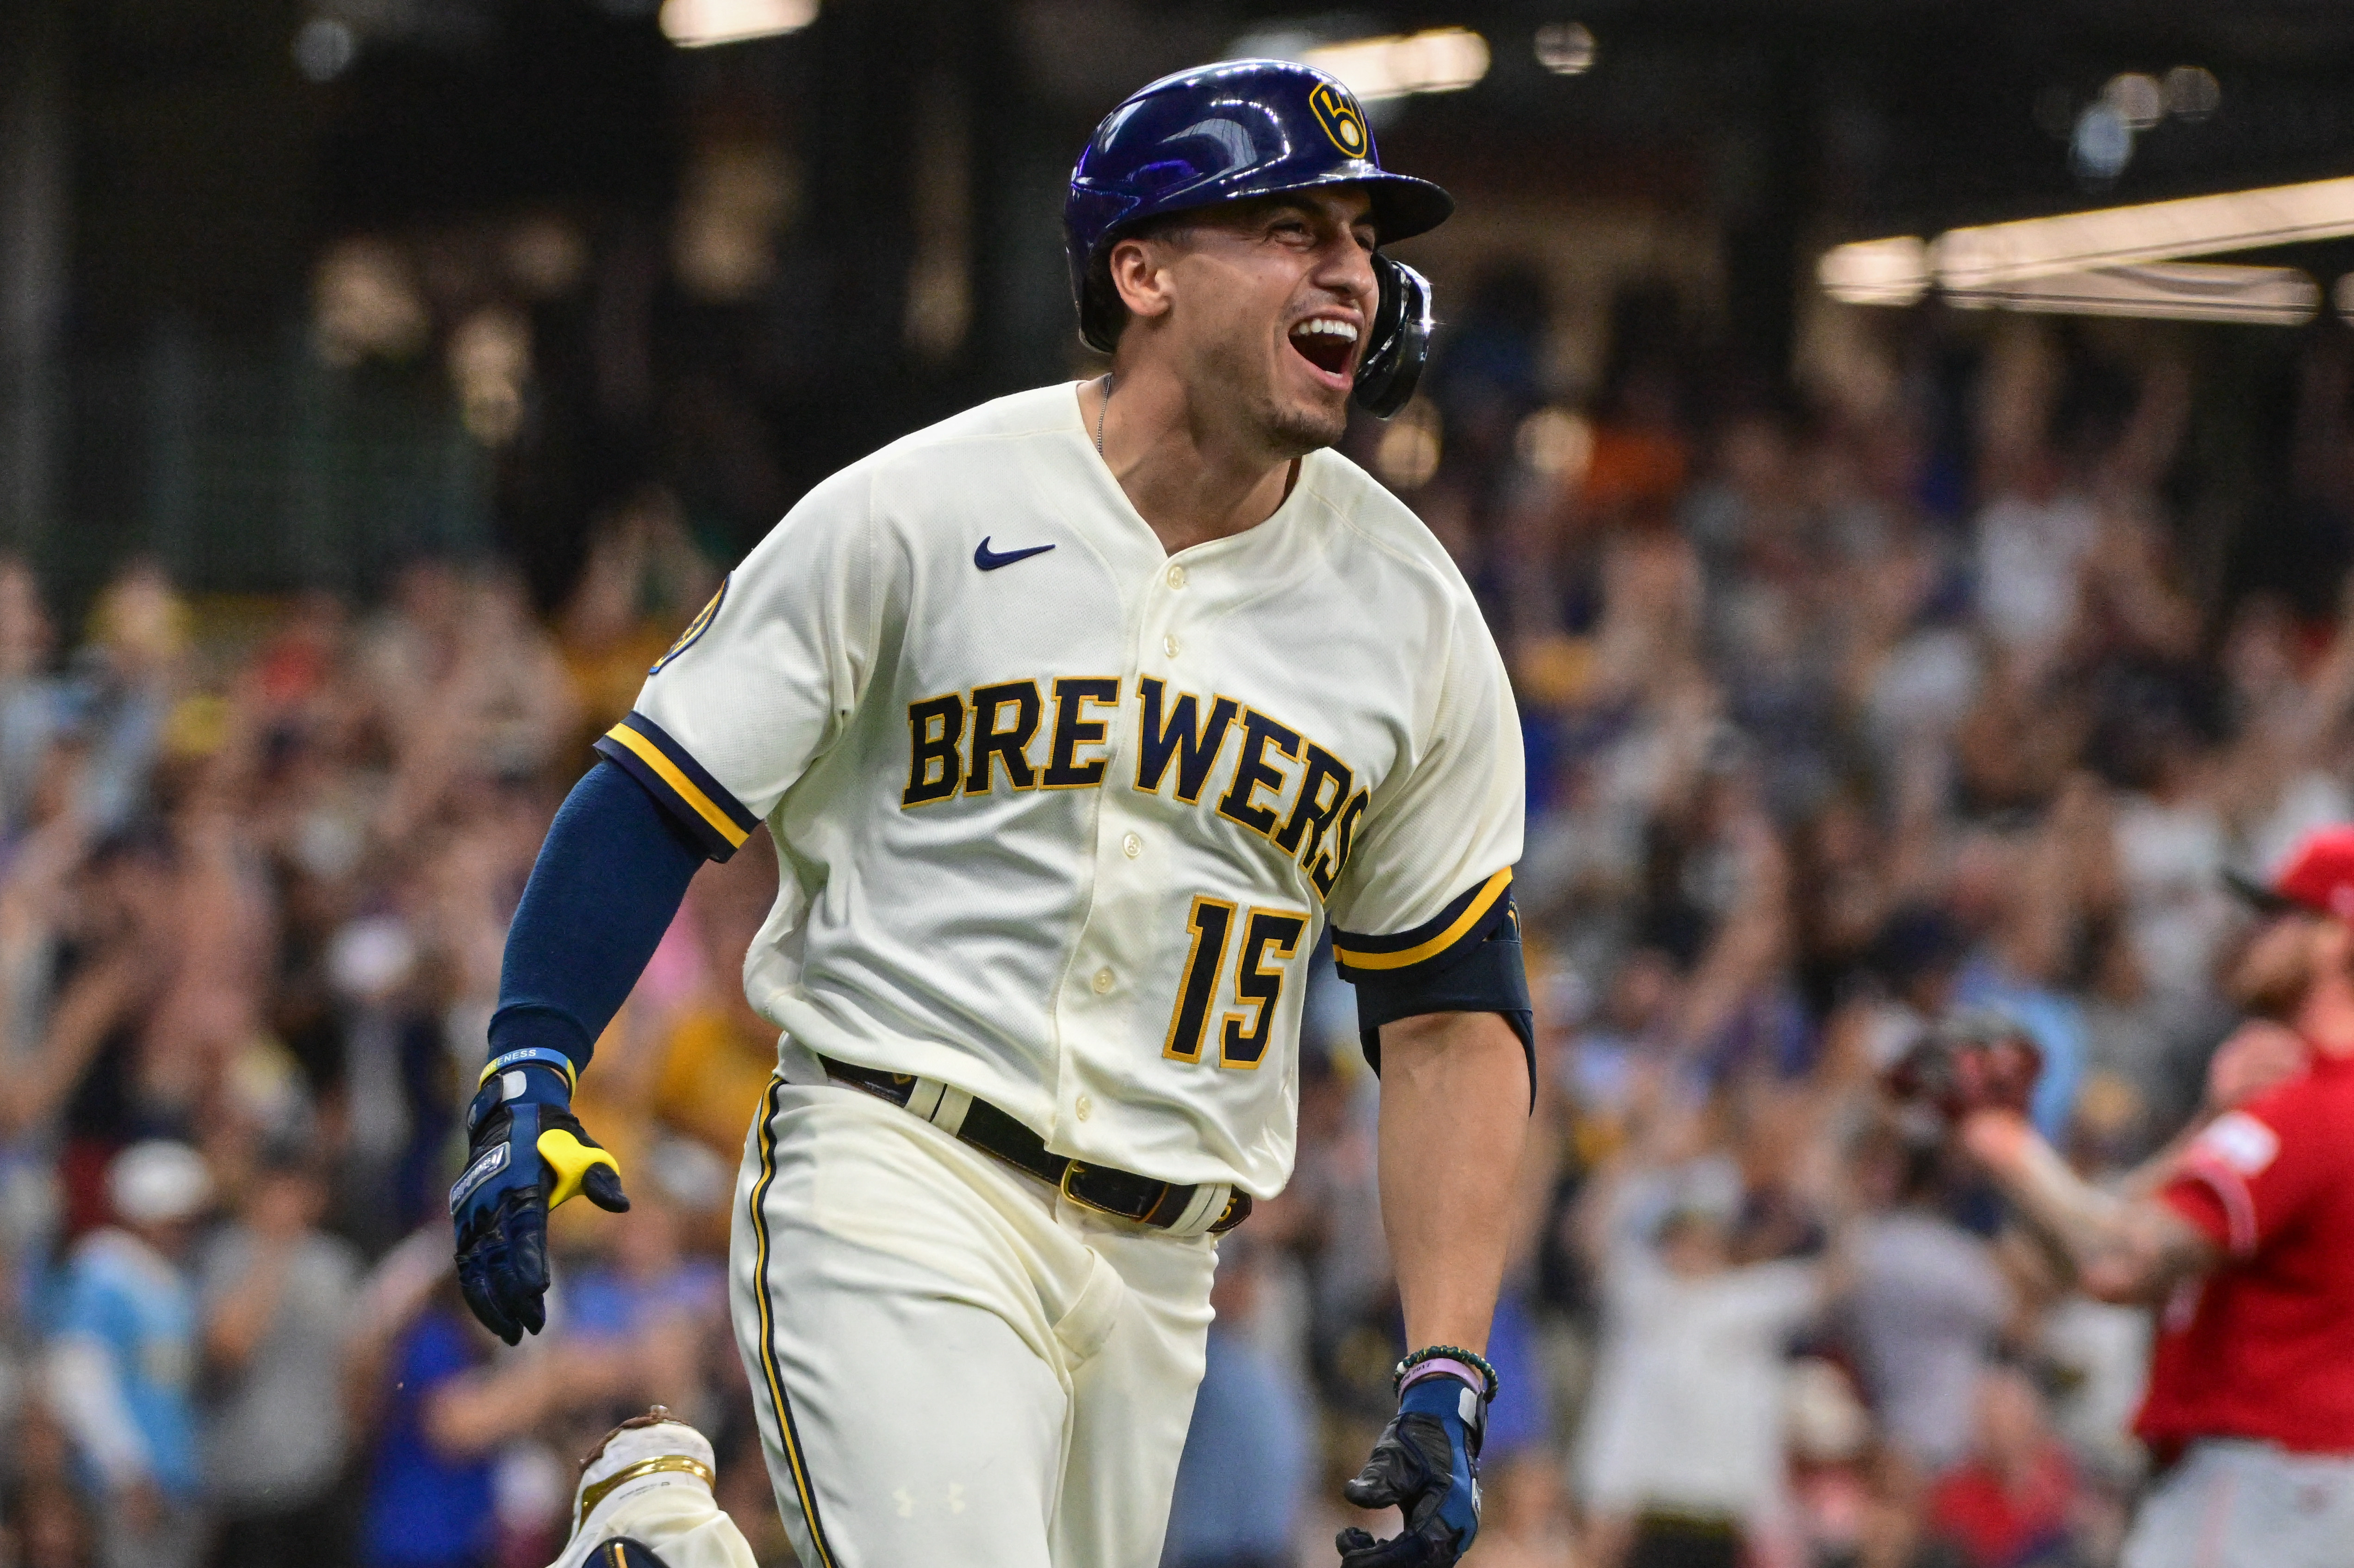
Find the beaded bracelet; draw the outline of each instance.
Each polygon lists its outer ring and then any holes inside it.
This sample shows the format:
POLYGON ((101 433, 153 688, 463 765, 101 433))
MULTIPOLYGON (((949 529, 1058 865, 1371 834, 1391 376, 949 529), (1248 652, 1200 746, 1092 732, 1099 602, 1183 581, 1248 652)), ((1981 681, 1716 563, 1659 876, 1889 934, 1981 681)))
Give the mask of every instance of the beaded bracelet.
POLYGON ((1409 1373, 1416 1367, 1436 1361, 1454 1361, 1479 1373, 1484 1384, 1480 1391, 1483 1401, 1492 1403, 1500 1389, 1500 1380, 1492 1365, 1478 1353, 1456 1346, 1434 1345, 1412 1352, 1397 1361, 1393 1373, 1394 1389, 1402 1393, 1409 1373))

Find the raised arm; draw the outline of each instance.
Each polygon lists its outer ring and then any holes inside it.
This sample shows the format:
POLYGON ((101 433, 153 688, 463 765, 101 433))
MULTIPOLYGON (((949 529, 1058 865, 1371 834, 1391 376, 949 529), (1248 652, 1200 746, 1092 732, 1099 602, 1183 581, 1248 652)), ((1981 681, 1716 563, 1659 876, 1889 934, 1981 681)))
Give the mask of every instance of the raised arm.
POLYGON ((2163 1302, 2181 1281, 2206 1274, 2222 1261, 2221 1251, 2207 1234, 2155 1195, 2124 1197, 2104 1192, 2083 1180, 2024 1118, 2007 1110, 1983 1110, 1969 1117, 1960 1127, 1963 1146, 1981 1163, 2041 1237, 2073 1267, 2084 1290, 2105 1302, 2163 1302))

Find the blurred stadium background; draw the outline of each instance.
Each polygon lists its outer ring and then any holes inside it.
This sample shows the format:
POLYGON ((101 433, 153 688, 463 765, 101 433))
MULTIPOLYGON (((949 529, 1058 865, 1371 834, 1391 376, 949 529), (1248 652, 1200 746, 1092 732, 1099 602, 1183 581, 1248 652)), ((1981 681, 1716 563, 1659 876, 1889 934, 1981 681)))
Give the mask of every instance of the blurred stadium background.
MULTIPOLYGON (((2216 877, 2354 808, 2354 647, 2340 606, 2353 541, 2354 12, 2328 1, 2052 0, 1498 0, 1310 13, 1222 0, 0 0, 0 1564, 534 1566, 562 1540, 573 1459, 619 1412, 663 1399, 718 1439, 724 1501, 782 1563, 717 1284, 728 1177, 769 1050, 733 978, 774 881, 759 854, 706 872, 587 1082, 587 1119, 620 1150, 639 1209, 568 1227, 556 1326, 522 1352, 497 1351, 454 1304, 440 1212, 511 908, 552 807, 716 577, 816 479, 896 435, 987 396, 1082 373, 1057 236, 1061 181, 1097 117, 1150 77, 1225 54, 1313 58, 1360 89, 1389 162, 1451 186, 1460 215, 1401 251, 1437 281, 1444 330, 1423 397, 1350 447, 1418 510, 1477 587, 1513 668, 1530 747, 1531 838, 1520 881, 1541 1012, 1541 1131, 1498 1337, 1482 1564, 2095 1568, 2110 1561, 2143 1459, 2127 1436, 2147 1321, 2062 1291, 1981 1188, 1884 1120, 1872 1075, 1930 1019, 1982 1005, 2024 1021, 2052 1065, 2038 1115, 2089 1171, 2120 1171, 2230 1083, 2213 974, 2239 931, 2216 877)), ((1299 1179, 1225 1248, 1212 1357, 1169 1542, 1176 1568, 1328 1562, 1336 1476, 1381 1420, 1397 1329, 1371 1185, 1372 1100, 1345 990, 1325 973, 1303 1051, 1299 1179)))

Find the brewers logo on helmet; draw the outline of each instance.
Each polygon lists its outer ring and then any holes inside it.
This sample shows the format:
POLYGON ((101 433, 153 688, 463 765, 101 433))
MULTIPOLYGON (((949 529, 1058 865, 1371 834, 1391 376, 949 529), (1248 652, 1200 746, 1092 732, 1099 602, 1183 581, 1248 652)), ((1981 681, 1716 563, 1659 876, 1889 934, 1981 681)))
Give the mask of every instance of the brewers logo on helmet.
POLYGON ((1322 84, 1310 92, 1309 101, 1320 125, 1343 154, 1352 157, 1367 155, 1369 138, 1359 109, 1346 90, 1334 84, 1322 84))

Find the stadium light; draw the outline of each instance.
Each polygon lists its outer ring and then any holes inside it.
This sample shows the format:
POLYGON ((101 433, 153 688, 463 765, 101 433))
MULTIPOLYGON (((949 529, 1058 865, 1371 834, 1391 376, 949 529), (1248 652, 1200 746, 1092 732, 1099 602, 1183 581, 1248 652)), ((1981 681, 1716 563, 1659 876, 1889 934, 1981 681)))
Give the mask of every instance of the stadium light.
POLYGON ((1928 246, 1917 237, 1908 236, 1840 245, 1824 253, 1818 262, 1818 278, 1828 295, 1843 302, 1863 304, 1910 305, 1924 296, 1932 282, 1928 246))
POLYGON ((1361 38, 1302 50, 1300 59, 1340 79, 1363 101, 1373 101, 1412 94, 1447 92, 1470 87, 1486 76, 1491 55, 1484 37, 1467 28, 1448 27, 1413 34, 1361 38))
MULTIPOLYGON (((1950 229, 1928 243, 1903 236, 1841 245, 1826 251, 1818 263, 1818 278, 1829 296, 1848 303, 1904 305, 1923 298, 1933 281, 1957 306, 2292 324, 2310 319, 2320 305, 2318 285, 2296 269, 2190 263, 2182 259, 2354 236, 2354 176, 1950 229)), ((2212 85, 2207 74, 2181 67, 2184 96, 2208 101, 2189 90, 2212 85)))
POLYGON ((2213 113, 2221 105, 2221 86, 2212 72, 2203 68, 2187 65, 2175 67, 2167 72, 2161 84, 2167 112, 2194 122, 2213 113))
POLYGON ((1931 247, 1937 281, 1948 291, 1987 289, 2033 278, 2354 235, 2354 176, 2323 180, 1947 230, 1931 247))
POLYGON ((660 27, 672 43, 683 48, 699 48, 778 36, 800 30, 816 20, 819 0, 664 0, 660 12, 660 27))
POLYGON ((1593 68, 1597 53, 1597 43, 1591 30, 1583 24, 1574 22, 1540 26, 1532 36, 1533 51, 1540 65, 1553 74, 1568 76, 1582 75, 1593 68))
POLYGON ((2191 262, 2144 264, 2047 275, 1973 290, 1947 290, 1945 298, 1959 308, 2291 325, 2303 324, 2317 313, 2321 298, 2319 285, 2299 269, 2191 262))
POLYGON ((2167 113, 2164 91, 2158 79, 2142 72, 2125 72, 2113 77, 2104 87, 2103 101, 2110 104, 2131 130, 2142 132, 2157 126, 2167 113))

